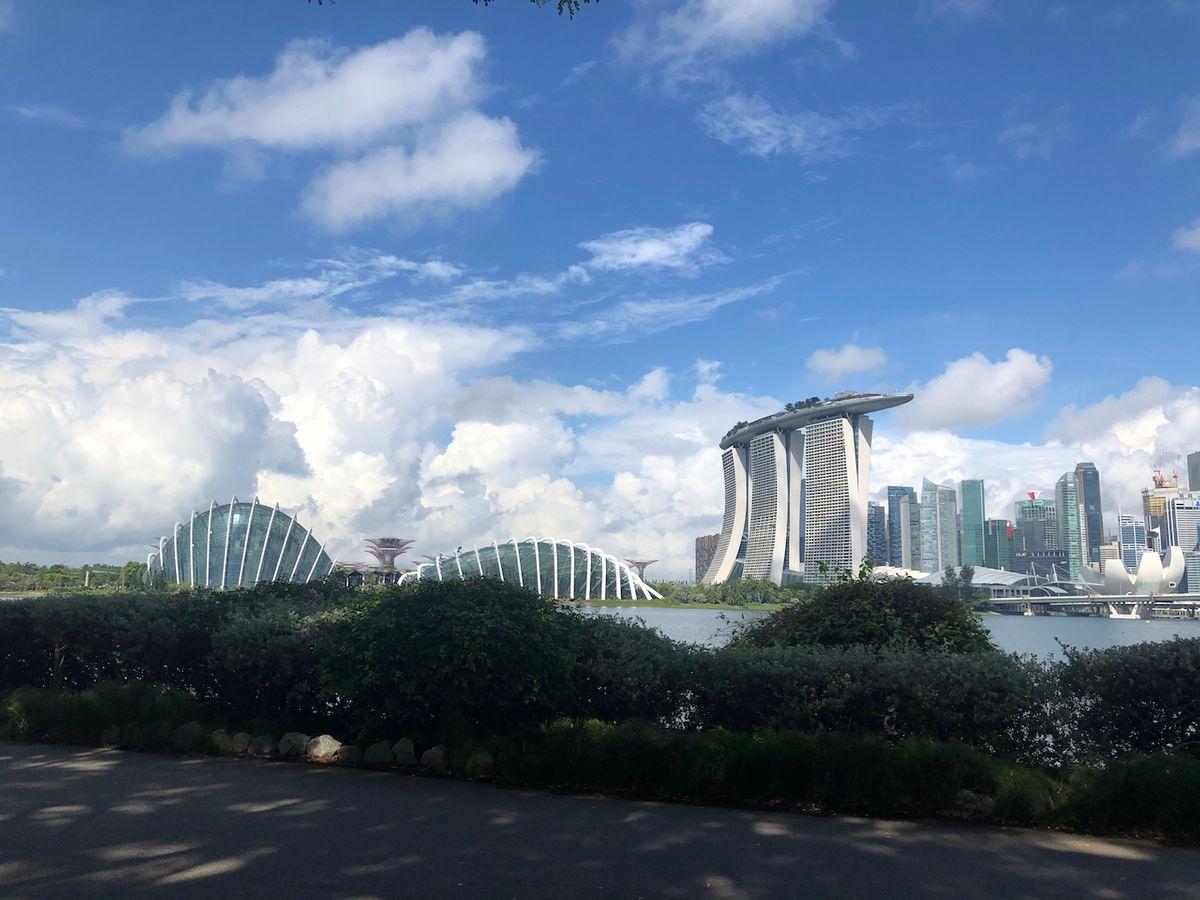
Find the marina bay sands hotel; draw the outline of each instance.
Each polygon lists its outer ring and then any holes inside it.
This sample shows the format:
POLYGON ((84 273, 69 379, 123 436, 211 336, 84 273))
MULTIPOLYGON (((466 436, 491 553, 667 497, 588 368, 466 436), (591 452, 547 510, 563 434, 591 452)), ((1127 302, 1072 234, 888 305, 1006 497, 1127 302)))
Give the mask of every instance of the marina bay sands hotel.
POLYGON ((856 571, 866 552, 867 513, 872 420, 866 415, 912 401, 912 394, 881 394, 842 392, 827 400, 813 399, 750 423, 739 423, 722 439, 725 500, 723 523, 714 557, 702 579, 707 584, 739 578, 769 580, 777 584, 796 579, 831 581, 841 569, 856 571), (827 572, 819 573, 823 562, 827 572))

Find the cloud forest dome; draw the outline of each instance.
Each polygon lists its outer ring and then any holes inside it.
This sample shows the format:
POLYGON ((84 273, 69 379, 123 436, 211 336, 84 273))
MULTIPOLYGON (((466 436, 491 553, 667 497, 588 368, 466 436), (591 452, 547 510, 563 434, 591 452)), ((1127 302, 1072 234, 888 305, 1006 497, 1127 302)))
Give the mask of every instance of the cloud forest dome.
POLYGON ((532 536, 521 541, 514 538, 504 542, 493 541, 491 545, 464 550, 460 548, 453 555, 439 555, 435 562, 421 564, 416 570, 401 577, 401 584, 417 580, 463 580, 473 577, 492 577, 519 584, 546 597, 571 600, 638 599, 661 599, 661 595, 638 577, 629 566, 613 555, 583 543, 532 536))
POLYGON ((256 497, 252 502, 239 501, 235 496, 230 503, 218 505, 215 499, 204 512, 194 511, 185 523, 176 523, 171 533, 159 539, 157 550, 150 553, 146 564, 152 573, 161 573, 167 582, 215 588, 230 588, 277 580, 302 583, 326 577, 333 569, 334 563, 319 540, 293 517, 275 507, 263 506, 256 497))

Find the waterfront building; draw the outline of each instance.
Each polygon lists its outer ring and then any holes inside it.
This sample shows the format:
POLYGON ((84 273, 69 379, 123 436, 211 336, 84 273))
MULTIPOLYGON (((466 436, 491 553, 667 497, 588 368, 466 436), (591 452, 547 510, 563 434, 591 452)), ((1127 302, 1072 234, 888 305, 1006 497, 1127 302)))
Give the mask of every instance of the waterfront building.
POLYGON ((1083 566, 1088 564, 1086 548, 1086 525, 1083 506, 1081 502, 1078 482, 1075 470, 1063 474, 1056 483, 1055 494, 1055 501, 1059 538, 1057 546, 1067 554, 1068 577, 1072 580, 1079 580, 1083 566))
POLYGON ((1200 550, 1200 496, 1200 492, 1190 492, 1179 497, 1171 498, 1166 501, 1164 513, 1164 543, 1166 547, 1176 546, 1187 552, 1200 550))
POLYGON ((887 486, 888 560, 888 564, 893 567, 901 567, 903 563, 902 525, 900 504, 903 497, 910 496, 916 499, 916 492, 911 486, 887 486))
POLYGON ((1067 580, 1068 564, 1067 551, 1059 550, 1015 550, 1014 555, 1014 568, 1017 572, 1021 572, 1049 579, 1053 581, 1067 580))
POLYGON ((1200 491, 1200 450, 1196 450, 1188 454, 1186 458, 1190 491, 1196 492, 1200 491))
POLYGON ((1164 476, 1156 468, 1153 487, 1143 488, 1142 493, 1143 514, 1149 545, 1152 549, 1162 552, 1166 546, 1166 510, 1168 501, 1182 496, 1184 492, 1178 484, 1178 476, 1164 476))
POLYGON ((1120 551, 1120 557, 1124 568, 1130 572, 1136 571, 1140 559, 1143 552, 1147 547, 1147 537, 1145 523, 1127 514, 1118 514, 1118 540, 1120 551))
POLYGON ((957 520, 957 504, 956 493, 953 487, 936 484, 928 479, 923 479, 920 514, 921 569, 928 572, 941 570, 947 566, 958 567, 960 563, 957 520))
POLYGON ((220 589, 249 586, 266 581, 306 582, 326 578, 334 569, 334 562, 326 552, 324 543, 315 537, 292 516, 275 507, 268 507, 258 501, 244 502, 234 497, 230 503, 218 505, 214 499, 205 511, 193 511, 186 523, 177 522, 169 535, 160 537, 156 550, 146 559, 149 573, 171 583, 220 589))
POLYGON ((985 556, 984 565, 990 569, 1012 571, 1014 564, 1015 540, 1015 530, 1011 522, 1004 519, 988 519, 985 524, 985 556))
POLYGON ((1039 492, 1029 490, 1025 499, 1015 501, 1014 506, 1016 523, 1022 534, 1022 548, 1030 551, 1053 550, 1058 549, 1058 530, 1056 509, 1054 503, 1041 498, 1039 492))
POLYGON ((872 501, 868 504, 867 540, 867 555, 875 565, 886 565, 888 558, 888 547, 887 542, 888 534, 884 506, 879 503, 872 501))
POLYGON ((709 535, 703 535, 695 538, 695 559, 694 578, 698 582, 707 571, 715 554, 719 538, 719 532, 709 535))
POLYGON ((583 543, 547 538, 530 537, 520 541, 514 538, 502 542, 494 540, 488 545, 464 550, 460 547, 454 554, 440 554, 400 578, 400 584, 426 580, 446 581, 463 580, 474 577, 489 577, 520 585, 548 598, 568 600, 641 599, 661 599, 661 594, 646 584, 629 565, 611 554, 583 543))
POLYGON ((961 482, 962 505, 961 512, 961 565, 981 566, 985 565, 985 517, 984 484, 980 479, 968 479, 961 482))
POLYGON ((1100 477, 1097 467, 1091 462, 1081 462, 1076 465, 1075 473, 1080 505, 1083 507, 1086 535, 1085 543, 1087 560, 1092 563, 1099 563, 1099 546, 1104 542, 1103 523, 1103 511, 1100 488, 1100 477))
POLYGON ((916 570, 922 566, 921 542, 921 505, 914 489, 900 498, 900 568, 916 570))
POLYGON ((1110 560, 1121 560, 1121 555, 1119 542, 1114 540, 1102 544, 1099 548, 1099 558, 1098 562, 1100 572, 1103 573, 1105 567, 1110 560))
POLYGON ((756 421, 734 425, 721 441, 726 508, 716 550, 702 581, 713 584, 737 577, 765 579, 781 585, 786 571, 810 580, 833 580, 842 570, 856 570, 867 552, 867 524, 870 451, 873 423, 867 414, 907 403, 913 396, 843 392, 825 400, 813 398, 756 421))
POLYGON ((1184 552, 1185 564, 1185 579, 1183 590, 1193 593, 1200 593, 1200 552, 1192 552, 1190 553, 1184 552))

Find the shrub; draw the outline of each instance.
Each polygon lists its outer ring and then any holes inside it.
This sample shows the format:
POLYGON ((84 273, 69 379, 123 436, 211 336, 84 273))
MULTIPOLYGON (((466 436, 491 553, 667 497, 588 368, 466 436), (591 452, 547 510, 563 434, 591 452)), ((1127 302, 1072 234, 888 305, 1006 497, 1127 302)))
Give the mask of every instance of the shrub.
POLYGON ((575 661, 579 642, 575 615, 518 586, 489 579, 474 579, 463 582, 424 582, 367 596, 341 618, 327 623, 321 662, 326 696, 355 716, 364 737, 412 733, 438 738, 488 734, 546 720, 568 706, 574 694, 575 661))
POLYGON ((11 739, 46 739, 55 742, 97 744, 105 727, 116 725, 135 734, 144 734, 143 739, 133 741, 131 749, 141 749, 151 746, 163 748, 169 745, 170 727, 206 716, 206 712, 194 698, 176 689, 153 684, 136 683, 101 685, 86 691, 62 693, 49 689, 25 687, 14 690, 5 697, 3 709, 2 734, 11 739), (154 740, 166 728, 164 740, 154 740))
POLYGON ((925 649, 943 649, 958 652, 982 652, 994 649, 979 619, 956 599, 948 597, 929 586, 916 584, 910 579, 877 580, 857 579, 836 583, 819 592, 810 600, 785 608, 746 628, 735 639, 735 643, 745 646, 807 645, 893 647, 909 645, 925 649))
POLYGON ((1054 685, 1040 664, 999 653, 961 654, 905 648, 874 650, 864 647, 795 646, 764 648, 729 648, 698 656, 691 719, 699 727, 722 727, 743 731, 771 728, 881 734, 892 738, 923 737, 966 742, 977 748, 1041 764, 1063 748, 1055 714, 1054 685))
POLYGON ((1146 755, 1136 754, 1124 759, 1111 761, 1100 769, 1078 769, 1073 773, 1064 814, 1065 821, 1077 828, 1102 832, 1151 833, 1176 838, 1194 838, 1200 835, 1200 760, 1163 754, 1146 755))
POLYGON ((1061 806, 1063 792, 1060 785, 1043 772, 1017 767, 1007 767, 998 775, 993 808, 993 816, 1001 821, 1024 825, 1043 824, 1053 821, 1061 806))
POLYGON ((1075 718, 1074 725, 1084 749, 1109 758, 1135 752, 1177 751, 1196 753, 1200 745, 1200 639, 1175 639, 1170 641, 1147 643, 1092 651, 1064 648, 1066 660, 1057 666, 1057 676, 1075 718))

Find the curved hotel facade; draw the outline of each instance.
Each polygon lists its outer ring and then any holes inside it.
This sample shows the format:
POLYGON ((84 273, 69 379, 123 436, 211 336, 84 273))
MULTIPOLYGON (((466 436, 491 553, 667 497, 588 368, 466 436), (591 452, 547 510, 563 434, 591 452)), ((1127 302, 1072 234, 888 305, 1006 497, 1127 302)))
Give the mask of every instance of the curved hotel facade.
POLYGON ((834 578, 840 569, 856 569, 867 552, 867 508, 872 420, 865 414, 902 405, 912 399, 912 394, 894 395, 844 392, 828 400, 805 404, 735 428, 722 440, 725 504, 722 528, 715 555, 702 581, 715 584, 732 578, 765 579, 781 585, 786 573, 818 580, 834 578), (822 562, 827 569, 823 577, 818 571, 822 562))

